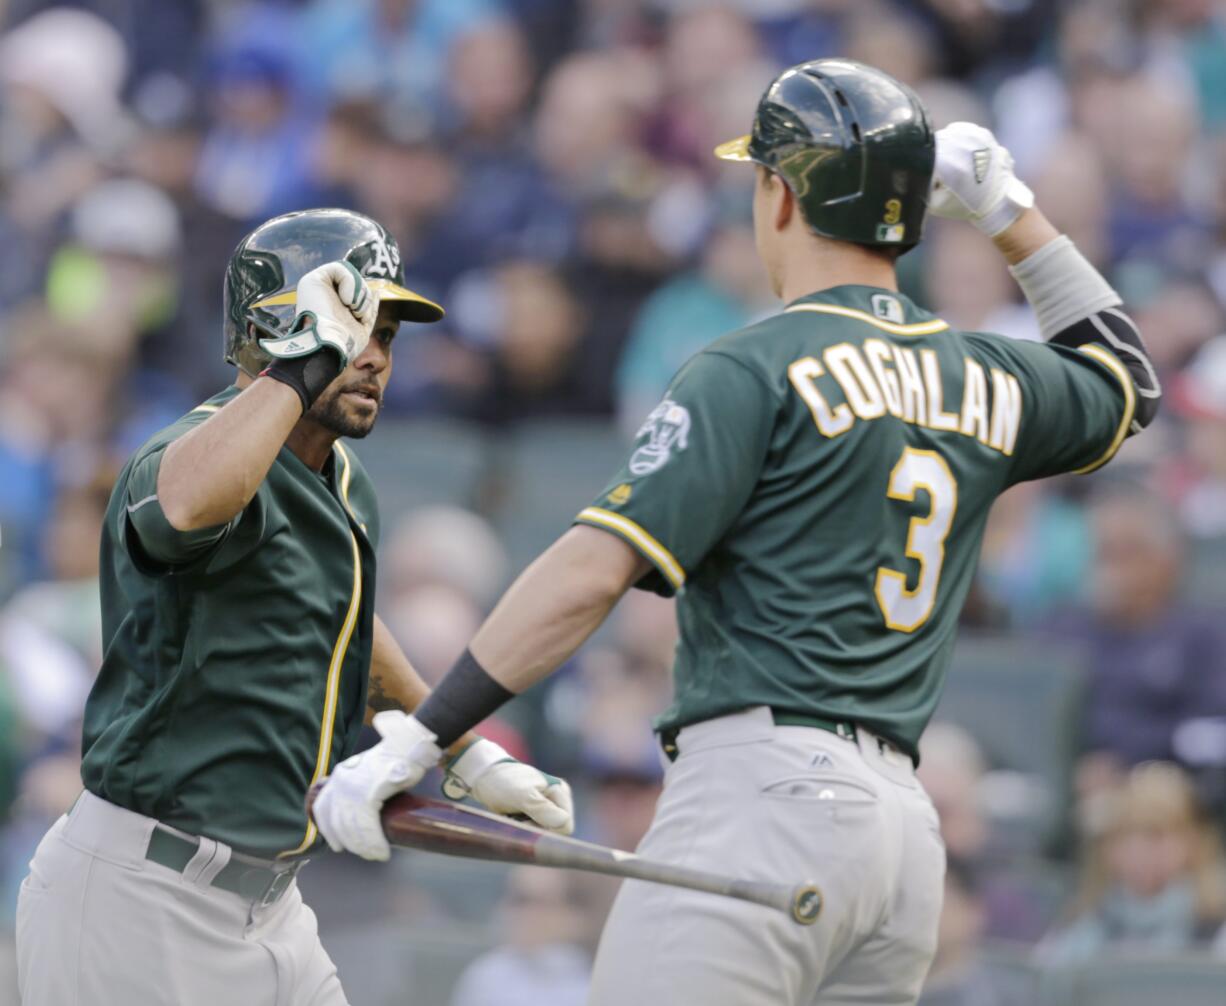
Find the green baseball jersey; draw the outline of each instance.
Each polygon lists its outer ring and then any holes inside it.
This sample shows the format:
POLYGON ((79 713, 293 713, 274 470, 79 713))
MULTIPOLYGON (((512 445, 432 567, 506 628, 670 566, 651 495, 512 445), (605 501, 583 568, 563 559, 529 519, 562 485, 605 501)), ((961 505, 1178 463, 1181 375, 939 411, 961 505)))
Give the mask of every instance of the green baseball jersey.
POLYGON ((998 494, 1016 482, 1069 471, 1089 471, 1110 460, 1129 430, 1135 401, 1133 385, 1118 359, 1096 345, 1073 349, 955 330, 894 292, 862 286, 842 286, 801 299, 769 319, 724 337, 687 363, 641 428, 625 467, 576 521, 620 535, 655 567, 639 586, 665 593, 679 591, 680 640, 675 663, 675 701, 656 724, 664 730, 761 704, 786 714, 855 721, 912 752, 938 700, 959 613, 971 582, 989 509, 998 494))
POLYGON ((302 805, 309 785, 352 751, 363 720, 372 648, 377 510, 373 488, 355 456, 338 442, 323 473, 315 472, 284 446, 249 505, 225 526, 181 533, 168 522, 157 499, 157 473, 165 448, 239 393, 233 386, 150 439, 127 463, 111 496, 101 546, 101 593, 105 656, 85 709, 82 776, 87 789, 111 802, 258 856, 305 853, 317 839, 302 805))

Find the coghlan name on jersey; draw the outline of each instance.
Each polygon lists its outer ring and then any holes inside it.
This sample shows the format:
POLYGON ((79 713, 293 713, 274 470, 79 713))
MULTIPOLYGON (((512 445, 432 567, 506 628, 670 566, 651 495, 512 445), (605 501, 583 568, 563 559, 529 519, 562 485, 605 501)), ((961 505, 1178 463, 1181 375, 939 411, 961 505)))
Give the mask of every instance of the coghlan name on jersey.
POLYGON ((912 349, 880 338, 870 338, 859 344, 845 342, 826 348, 819 359, 810 355, 794 362, 787 368, 790 382, 807 404, 820 433, 831 439, 849 431, 857 420, 870 421, 889 415, 926 428, 969 436, 1007 456, 1013 453, 1024 407, 1018 378, 998 368, 988 368, 966 356, 956 384, 942 371, 937 353, 931 348, 912 349), (836 382, 844 400, 833 404, 818 383, 825 374, 836 382), (960 404, 945 389, 961 384, 960 404))

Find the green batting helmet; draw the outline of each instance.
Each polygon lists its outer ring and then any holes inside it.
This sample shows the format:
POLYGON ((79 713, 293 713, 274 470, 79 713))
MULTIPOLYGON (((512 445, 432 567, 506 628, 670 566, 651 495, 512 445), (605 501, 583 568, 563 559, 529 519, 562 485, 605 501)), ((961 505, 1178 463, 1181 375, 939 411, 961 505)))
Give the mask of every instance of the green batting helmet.
POLYGON ((435 322, 444 316, 442 307, 406 288, 398 245, 380 224, 362 214, 342 209, 316 209, 285 214, 267 221, 244 238, 229 260, 224 283, 225 360, 254 376, 270 363, 272 358, 259 347, 259 338, 284 336, 296 313, 296 286, 302 275, 330 261, 347 260, 365 277, 381 304, 393 303, 400 321, 435 322))
POLYGON ((912 247, 920 240, 935 160, 935 136, 922 103, 910 89, 880 70, 851 60, 822 59, 790 67, 772 82, 759 102, 751 134, 720 145, 714 153, 722 159, 756 162, 781 176, 792 192, 809 227, 820 236, 866 245, 912 247))

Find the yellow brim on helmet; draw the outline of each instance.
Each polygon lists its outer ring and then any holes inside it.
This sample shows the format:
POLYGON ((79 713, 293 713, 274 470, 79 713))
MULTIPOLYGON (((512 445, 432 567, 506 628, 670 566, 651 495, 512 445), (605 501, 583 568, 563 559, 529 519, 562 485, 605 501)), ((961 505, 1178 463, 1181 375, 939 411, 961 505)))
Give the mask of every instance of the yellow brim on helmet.
POLYGON ((714 149, 714 154, 717 158, 731 161, 748 162, 752 160, 748 149, 751 139, 751 135, 747 134, 737 138, 722 143, 714 149))
MULTIPOLYGON (((366 280, 372 292, 378 297, 380 304, 391 303, 396 306, 396 316, 401 320, 425 323, 439 321, 446 314, 441 306, 422 296, 389 280, 372 278, 366 280)), ((296 305, 296 290, 290 290, 259 301, 252 305, 252 309, 296 305)))

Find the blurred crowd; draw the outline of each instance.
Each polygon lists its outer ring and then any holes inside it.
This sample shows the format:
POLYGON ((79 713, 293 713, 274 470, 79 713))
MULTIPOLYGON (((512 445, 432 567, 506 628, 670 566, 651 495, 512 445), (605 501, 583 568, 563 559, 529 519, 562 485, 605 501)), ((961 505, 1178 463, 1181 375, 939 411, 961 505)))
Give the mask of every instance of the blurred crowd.
MULTIPOLYGON (((409 286, 447 306, 446 321, 400 334, 386 415, 477 431, 494 446, 531 424, 601 423, 629 436, 687 357, 721 334, 777 309, 754 253, 747 172, 711 158, 714 145, 748 130, 759 93, 782 65, 838 54, 882 67, 919 91, 937 126, 966 118, 995 128, 1046 212, 1112 280, 1147 339, 1167 391, 1164 415, 1102 475, 1016 487, 994 510, 964 631, 1025 644, 1038 664, 1074 653, 1066 779, 1039 781, 992 751, 990 723, 939 722, 926 741, 922 774, 940 809, 951 863, 940 949, 925 1004, 1009 1004, 1011 989, 985 962, 1002 941, 1051 968, 1129 952, 1226 952, 1226 869, 1219 836, 1226 816, 1226 234, 1226 4, 1220 0, 178 0, 0 0, 0 808, 1 929, 35 840, 78 791, 79 712, 100 658, 96 539, 111 484, 128 451, 230 380, 221 358, 222 271, 238 238, 271 214, 332 204, 374 215, 399 239, 409 286), (1004 823, 1045 800, 1052 827, 1021 844, 1004 823)), ((631 849, 648 823, 663 771, 647 723, 667 702, 675 623, 670 602, 635 594, 568 669, 486 726, 506 746, 575 781, 583 836, 631 849)), ((453 1006, 581 1004, 591 949, 615 886, 541 871, 486 875, 459 905, 424 861, 364 872, 355 864, 313 866, 324 938, 363 918, 452 922, 488 950, 455 983, 453 1006)), ((490 525, 492 500, 466 499, 386 515, 380 610, 427 679, 444 673, 512 574, 517 545, 490 525)), ((1037 326, 999 258, 971 228, 931 221, 923 244, 899 264, 904 291, 958 327, 1037 339, 1037 326)), ((561 471, 555 489, 581 507, 599 485, 567 484, 561 471)), ((1033 723, 1033 745, 1043 748, 1057 724, 1033 723)))

